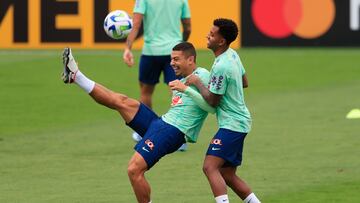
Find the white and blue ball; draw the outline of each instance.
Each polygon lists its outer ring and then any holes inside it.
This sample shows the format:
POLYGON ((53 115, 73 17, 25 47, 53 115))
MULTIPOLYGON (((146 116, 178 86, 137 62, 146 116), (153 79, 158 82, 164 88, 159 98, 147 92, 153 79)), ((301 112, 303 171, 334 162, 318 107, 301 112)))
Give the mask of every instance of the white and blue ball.
POLYGON ((125 39, 129 34, 132 29, 133 25, 132 19, 130 17, 127 12, 126 12, 122 10, 117 10, 110 12, 106 17, 104 21, 104 29, 107 35, 112 38, 117 40, 121 39, 125 39))

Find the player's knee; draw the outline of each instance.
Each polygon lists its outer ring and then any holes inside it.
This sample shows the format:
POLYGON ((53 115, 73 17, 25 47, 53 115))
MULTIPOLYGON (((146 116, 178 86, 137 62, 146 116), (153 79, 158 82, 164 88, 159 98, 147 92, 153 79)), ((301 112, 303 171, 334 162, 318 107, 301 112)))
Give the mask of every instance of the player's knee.
POLYGON ((204 163, 203 168, 203 173, 206 175, 210 174, 215 171, 217 170, 216 167, 215 168, 212 164, 204 163))
POLYGON ((125 107, 127 106, 128 96, 127 96, 123 94, 115 93, 113 97, 113 101, 114 105, 116 108, 116 109, 120 109, 125 107))
POLYGON ((130 162, 128 165, 128 170, 127 168, 128 175, 131 179, 131 177, 135 177, 139 175, 140 173, 141 175, 141 171, 140 169, 134 162, 130 162))

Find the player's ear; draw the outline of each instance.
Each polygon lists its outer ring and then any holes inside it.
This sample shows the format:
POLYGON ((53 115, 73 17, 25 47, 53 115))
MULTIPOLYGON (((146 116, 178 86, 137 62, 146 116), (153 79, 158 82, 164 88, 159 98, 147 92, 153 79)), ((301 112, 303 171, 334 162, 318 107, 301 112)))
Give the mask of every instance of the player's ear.
POLYGON ((193 56, 189 56, 188 59, 189 62, 194 63, 194 61, 195 57, 193 56))
POLYGON ((221 38, 219 42, 220 47, 221 46, 224 46, 226 44, 226 40, 223 38, 221 38))

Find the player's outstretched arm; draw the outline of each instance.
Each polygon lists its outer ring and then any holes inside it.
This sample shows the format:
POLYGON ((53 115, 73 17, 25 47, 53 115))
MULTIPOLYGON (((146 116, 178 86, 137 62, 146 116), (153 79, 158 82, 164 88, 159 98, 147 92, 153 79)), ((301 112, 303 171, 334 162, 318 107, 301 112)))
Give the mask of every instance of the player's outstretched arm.
POLYGON ((132 48, 133 43, 135 40, 138 34, 141 27, 142 22, 143 18, 143 15, 138 13, 134 13, 133 18, 133 27, 127 38, 126 42, 126 46, 123 55, 123 59, 126 64, 130 67, 134 65, 134 58, 131 50, 132 48))

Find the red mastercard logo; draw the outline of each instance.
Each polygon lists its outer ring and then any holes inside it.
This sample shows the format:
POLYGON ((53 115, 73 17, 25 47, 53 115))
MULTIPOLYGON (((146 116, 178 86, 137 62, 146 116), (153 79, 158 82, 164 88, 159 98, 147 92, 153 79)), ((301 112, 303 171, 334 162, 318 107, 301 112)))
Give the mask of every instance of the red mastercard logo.
POLYGON ((320 37, 330 29, 334 21, 336 13, 335 5, 333 0, 259 0, 253 0, 251 9, 253 20, 256 26, 261 32, 269 37, 279 39, 288 37, 292 35, 306 39, 312 39, 320 37))

